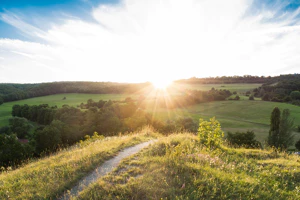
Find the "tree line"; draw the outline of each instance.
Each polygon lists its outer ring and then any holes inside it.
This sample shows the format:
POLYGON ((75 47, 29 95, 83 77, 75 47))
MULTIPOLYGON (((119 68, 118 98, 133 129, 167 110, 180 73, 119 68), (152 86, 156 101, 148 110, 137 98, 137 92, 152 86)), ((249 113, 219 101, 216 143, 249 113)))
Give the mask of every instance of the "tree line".
POLYGON ((264 84, 260 87, 253 90, 253 93, 255 97, 261 97, 263 101, 284 102, 290 103, 296 105, 300 105, 300 74, 295 74, 293 75, 282 75, 276 78, 272 79, 272 81, 270 81, 264 84))
POLYGON ((193 77, 189 79, 182 79, 175 82, 179 83, 198 84, 224 84, 243 83, 266 83, 271 81, 272 80, 276 79, 276 77, 266 76, 268 77, 262 76, 257 76, 246 75, 242 76, 222 76, 202 78, 193 77))
POLYGON ((137 93, 146 89, 151 89, 151 83, 124 83, 102 82, 53 82, 51 83, 27 84, 0 84, 0 106, 3 102, 7 102, 42 96, 57 94, 68 93, 74 93, 97 94, 110 94, 115 93, 113 94, 126 93, 137 93))

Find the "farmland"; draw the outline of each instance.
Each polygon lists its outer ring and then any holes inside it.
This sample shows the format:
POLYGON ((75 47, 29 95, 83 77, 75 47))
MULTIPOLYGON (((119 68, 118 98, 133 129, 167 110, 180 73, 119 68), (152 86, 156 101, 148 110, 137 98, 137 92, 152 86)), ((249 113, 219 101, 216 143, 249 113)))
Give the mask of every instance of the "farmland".
MULTIPOLYGON (((208 90, 212 88, 221 89, 226 89, 232 92, 236 91, 241 97, 241 101, 216 101, 198 104, 182 108, 171 109, 147 106, 146 111, 152 113, 155 119, 166 121, 167 120, 175 120, 181 117, 190 117, 197 122, 201 118, 208 119, 215 116, 220 121, 222 128, 225 132, 230 131, 234 132, 252 130, 256 133, 256 136, 259 141, 264 142, 268 134, 269 126, 270 114, 273 108, 277 106, 281 109, 288 109, 291 111, 291 115, 295 120, 295 125, 299 125, 300 117, 300 107, 284 103, 272 102, 268 102, 257 100, 253 101, 249 101, 246 96, 241 96, 246 92, 260 86, 260 84, 209 84, 205 85, 195 84, 180 84, 176 83, 172 88, 169 94, 171 98, 172 95, 178 95, 178 91, 182 91, 185 89, 191 89, 208 90)), ((126 97, 130 97, 135 100, 139 97, 139 95, 133 94, 76 94, 62 94, 46 96, 11 102, 5 103, 0 106, 0 127, 8 124, 8 120, 11 115, 12 106, 16 104, 26 104, 31 105, 48 104, 51 106, 55 106, 62 107, 63 105, 76 106, 83 102, 84 103, 89 99, 93 99, 94 101, 105 100, 124 100, 126 97)), ((154 98, 156 93, 150 93, 150 98, 154 98)), ((296 134, 296 139, 300 138, 300 134, 296 134)))

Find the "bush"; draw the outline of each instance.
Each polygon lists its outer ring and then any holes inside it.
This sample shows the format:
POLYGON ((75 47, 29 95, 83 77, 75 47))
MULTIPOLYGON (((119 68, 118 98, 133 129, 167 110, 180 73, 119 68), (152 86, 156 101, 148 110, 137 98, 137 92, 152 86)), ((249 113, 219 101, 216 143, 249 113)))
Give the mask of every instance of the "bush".
POLYGON ((263 101, 269 101, 270 98, 268 94, 264 94, 264 96, 262 98, 263 101))
POLYGON ((261 146, 260 141, 259 143, 256 139, 255 141, 255 135, 253 131, 247 131, 246 133, 240 132, 236 132, 235 134, 230 132, 228 132, 227 138, 229 145, 231 145, 235 147, 255 148, 260 148, 261 146))
POLYGON ((200 119, 198 133, 199 139, 200 137, 200 142, 207 146, 209 148, 213 148, 217 147, 222 144, 224 135, 223 130, 222 132, 220 124, 214 117, 209 120, 211 121, 205 121, 202 119, 200 119))
POLYGON ((290 94, 291 98, 295 100, 300 100, 300 91, 292 91, 290 94))
POLYGON ((252 94, 250 97, 249 95, 249 100, 254 100, 254 96, 252 94))

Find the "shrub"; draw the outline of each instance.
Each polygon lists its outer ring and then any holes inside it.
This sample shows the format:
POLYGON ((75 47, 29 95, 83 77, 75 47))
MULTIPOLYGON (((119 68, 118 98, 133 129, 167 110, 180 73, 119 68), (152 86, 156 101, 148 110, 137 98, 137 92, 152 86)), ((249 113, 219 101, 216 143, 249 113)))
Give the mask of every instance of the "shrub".
POLYGON ((300 100, 300 91, 292 91, 290 94, 291 98, 295 100, 300 100))
POLYGON ((252 94, 250 97, 249 95, 249 100, 254 100, 254 96, 252 94))
POLYGON ((200 142, 205 145, 209 148, 213 148, 217 147, 222 144, 223 140, 221 139, 224 137, 224 133, 221 129, 220 123, 214 117, 209 120, 211 121, 204 121, 201 117, 199 124, 198 135, 200 139, 200 142))
POLYGON ((227 139, 229 144, 235 147, 242 147, 242 146, 246 148, 260 148, 261 146, 261 144, 256 140, 255 139, 255 135, 253 131, 247 131, 246 133, 240 132, 239 132, 234 133, 228 132, 227 139))

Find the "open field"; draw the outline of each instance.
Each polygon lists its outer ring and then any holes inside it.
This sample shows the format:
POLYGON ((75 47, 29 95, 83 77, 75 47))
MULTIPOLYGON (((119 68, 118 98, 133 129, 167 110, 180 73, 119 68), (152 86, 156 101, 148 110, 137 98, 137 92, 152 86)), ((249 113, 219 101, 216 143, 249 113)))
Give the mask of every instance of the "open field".
MULTIPOLYGON (((192 117, 197 123, 200 118, 208 119, 215 116, 217 120, 220 121, 222 128, 225 132, 230 131, 234 132, 237 131, 242 131, 253 130, 255 133, 258 140, 264 142, 268 134, 269 128, 270 115, 274 107, 278 106, 281 110, 286 108, 290 109, 292 117, 295 119, 295 125, 300 125, 300 107, 282 103, 259 101, 249 101, 246 97, 239 101, 224 101, 204 103, 180 109, 146 108, 146 110, 152 113, 155 118, 160 120, 175 119, 181 117, 192 117)), ((129 96, 134 99, 138 98, 138 95, 122 94, 61 94, 57 95, 53 95, 35 98, 12 102, 6 103, 0 106, 0 127, 8 124, 8 119, 11 115, 11 109, 13 105, 18 104, 38 105, 43 104, 56 105, 60 107, 65 104, 72 106, 76 106, 83 102, 85 103, 88 99, 93 99, 94 101, 105 100, 123 100, 129 96), (67 100, 62 100, 65 96, 67 100)), ((241 92, 250 90, 256 87, 260 86, 260 84, 224 84, 194 85, 180 84, 194 89, 210 90, 212 87, 219 88, 228 89, 241 92)), ((296 134, 296 139, 300 139, 300 134, 296 134)))
MULTIPOLYGON (((270 116, 273 108, 277 106, 281 109, 288 109, 291 111, 291 115, 294 120, 294 125, 300 125, 300 107, 288 104, 282 103, 273 102, 257 101, 242 100, 238 101, 221 101, 205 103, 200 104, 192 106, 182 109, 173 109, 171 110, 159 108, 149 108, 148 110, 149 112, 154 111, 154 117, 161 120, 174 119, 181 117, 190 117, 197 121, 201 118, 203 118, 207 120, 212 117, 216 117, 217 120, 220 121, 222 128, 225 132, 230 131, 234 132, 237 131, 243 131, 252 130, 255 132, 256 136, 259 141, 264 142, 268 134, 270 121, 270 116)), ((296 133, 296 139, 300 139, 300 134, 296 133)))
POLYGON ((224 146, 213 151, 207 149, 198 142, 199 140, 196 136, 189 134, 176 134, 163 138, 159 138, 157 142, 153 145, 136 155, 126 159, 113 172, 102 178, 97 180, 97 182, 84 190, 77 199, 97 199, 97 196, 107 200, 116 199, 225 199, 263 199, 268 200, 279 199, 292 200, 300 198, 299 188, 300 180, 300 168, 299 157, 295 155, 288 155, 284 153, 276 153, 271 150, 243 149, 233 149, 224 146))
MULTIPOLYGON (((129 96, 126 94, 73 94, 67 93, 69 94, 61 94, 46 96, 34 98, 23 100, 5 103, 1 105, 0 106, 0 127, 8 124, 8 118, 12 116, 11 115, 12 106, 16 104, 25 105, 23 104, 33 105, 48 104, 51 106, 57 105, 55 106, 61 107, 66 104, 67 105, 76 107, 82 103, 86 103, 88 99, 93 99, 94 101, 105 100, 124 100, 124 99, 129 96), (66 97, 65 101, 63 98, 66 97)), ((134 95, 130 95, 130 96, 134 98, 136 96, 134 95)))
MULTIPOLYGON (((25 104, 31 105, 48 104, 51 106, 57 105, 56 106, 60 107, 66 104, 70 106, 76 106, 81 104, 79 103, 86 103, 88 99, 93 99, 94 101, 105 100, 123 100, 129 96, 134 99, 138 98, 139 95, 131 94, 80 94, 69 93, 63 94, 52 95, 34 98, 23 100, 5 103, 0 106, 0 127, 4 126, 8 124, 8 120, 11 115, 11 110, 13 105, 18 104, 24 105, 25 104), (65 97, 67 98, 64 101, 63 98, 65 97)), ((217 89, 227 89, 232 91, 244 92, 258 87, 262 84, 203 84, 174 84, 171 95, 178 94, 178 92, 187 89, 205 90, 209 90, 213 87, 217 89)), ((152 93, 149 95, 155 95, 155 92, 152 93)))
POLYGON ((225 89, 230 91, 233 92, 235 91, 239 93, 244 93, 250 90, 251 91, 256 88, 260 87, 263 84, 246 84, 248 83, 242 84, 191 84, 175 83, 174 86, 174 88, 186 89, 199 90, 207 91, 211 89, 211 88, 220 89, 225 89))

